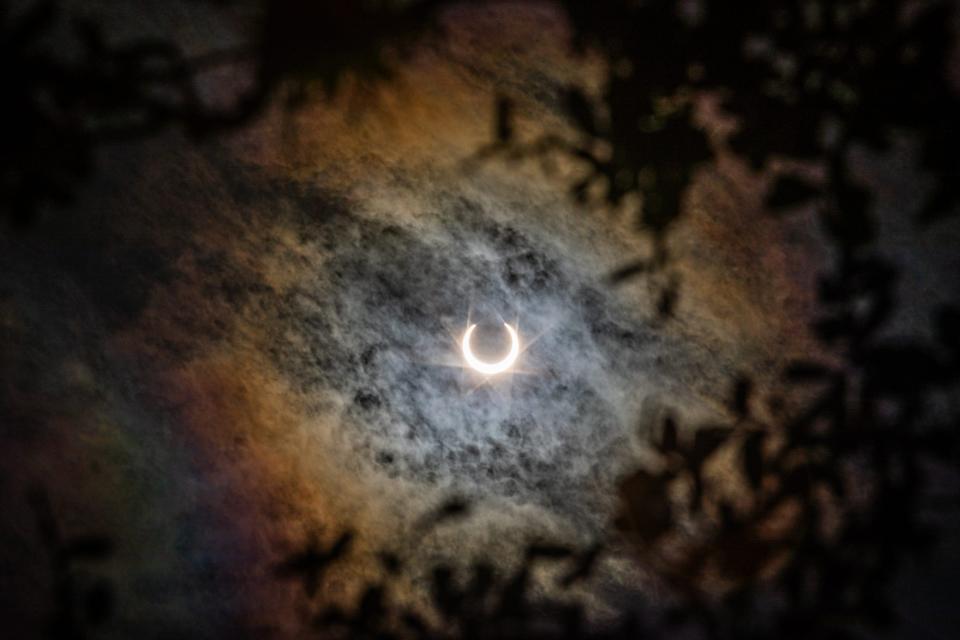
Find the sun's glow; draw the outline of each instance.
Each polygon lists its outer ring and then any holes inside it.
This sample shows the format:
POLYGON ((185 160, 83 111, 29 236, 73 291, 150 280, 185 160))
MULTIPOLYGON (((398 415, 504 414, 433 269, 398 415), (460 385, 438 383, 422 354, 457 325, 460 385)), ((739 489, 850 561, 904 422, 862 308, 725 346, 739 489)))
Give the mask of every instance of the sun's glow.
POLYGON ((469 366, 475 370, 486 375, 495 375, 507 371, 516 361, 520 352, 520 343, 516 329, 504 321, 505 327, 510 336, 511 344, 509 352, 502 360, 492 363, 485 362, 479 359, 473 354, 470 342, 472 334, 477 325, 472 323, 464 334, 461 343, 463 355, 469 366))

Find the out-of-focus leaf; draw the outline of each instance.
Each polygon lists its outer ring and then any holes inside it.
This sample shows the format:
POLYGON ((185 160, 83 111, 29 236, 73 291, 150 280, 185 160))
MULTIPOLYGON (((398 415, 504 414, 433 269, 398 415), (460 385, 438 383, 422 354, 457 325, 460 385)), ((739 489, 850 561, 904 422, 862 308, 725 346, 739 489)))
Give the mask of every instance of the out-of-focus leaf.
POLYGON ((385 592, 382 586, 374 584, 367 587, 360 601, 357 613, 357 618, 362 621, 362 624, 368 628, 376 626, 386 613, 385 592))
POLYGON ((602 545, 598 543, 579 555, 574 567, 561 579, 561 586, 568 587, 576 583, 589 577, 595 567, 598 560, 603 549, 602 545))
POLYGON ((836 206, 829 206, 822 209, 820 217, 824 227, 836 242, 841 246, 851 248, 861 246, 874 240, 877 232, 875 220, 869 211, 871 196, 864 187, 845 180, 834 188, 836 199, 836 206))
POLYGON ((389 552, 382 552, 379 554, 380 562, 384 569, 388 574, 395 575, 399 573, 403 568, 403 564, 400 558, 396 554, 389 552))
POLYGON ((669 415, 664 418, 659 445, 660 450, 665 453, 673 452, 677 449, 678 439, 678 432, 676 423, 672 416, 669 415))
POLYGON ((449 521, 467 516, 470 511, 470 503, 460 498, 451 498, 433 512, 426 515, 423 520, 422 526, 435 526, 449 521))
POLYGON ((426 623, 420 615, 410 611, 406 611, 401 617, 401 621, 403 625, 411 630, 415 633, 415 637, 427 637, 428 631, 428 627, 426 623))
POLYGON ((832 370, 820 363, 809 361, 793 361, 787 368, 784 375, 789 380, 793 382, 815 382, 827 380, 833 375, 832 370))
POLYGON ((696 431, 694 438, 693 447, 691 453, 695 463, 699 466, 709 457, 722 445, 726 442, 733 430, 727 427, 705 427, 696 431))
POLYGON ((353 536, 352 532, 344 532, 327 550, 323 549, 315 539, 311 540, 303 550, 293 553, 275 567, 274 573, 279 577, 300 580, 303 584, 305 593, 311 598, 315 594, 321 579, 329 566, 346 554, 352 544, 353 536))
POLYGON ((513 120, 514 105, 512 100, 505 96, 499 96, 496 103, 495 124, 495 134, 497 142, 502 143, 507 143, 511 141, 514 135, 513 120))
POLYGON ((917 222, 922 226, 930 225, 960 214, 960 177, 953 177, 951 183, 939 185, 926 201, 917 216, 917 222))
POLYGON ((468 595, 475 600, 482 598, 493 588, 495 580, 495 571, 493 566, 487 562, 477 562, 473 568, 473 575, 468 588, 468 595))
POLYGON ((86 594, 84 600, 84 608, 88 622, 93 626, 99 626, 106 622, 112 615, 114 608, 114 593, 110 584, 103 580, 96 582, 86 594))
POLYGON ((745 377, 739 377, 735 383, 733 393, 731 400, 731 408, 736 415, 741 418, 746 417, 749 412, 749 402, 752 390, 752 381, 745 377))
POLYGON ((765 203, 767 208, 775 212, 780 212, 784 210, 801 206, 820 195, 821 191, 819 187, 795 175, 782 175, 777 178, 773 187, 767 195, 765 203))
POLYGON ((526 555, 528 559, 560 559, 567 558, 573 555, 573 551, 570 547, 563 545, 541 543, 537 543, 529 546, 526 551, 526 555))
POLYGON ((620 492, 622 511, 618 520, 618 525, 625 533, 637 535, 644 542, 651 542, 669 530, 673 521, 673 513, 668 494, 671 477, 664 474, 654 474, 645 470, 638 470, 621 483, 620 492))
POLYGON ((24 46, 29 42, 33 41, 52 27, 57 19, 60 9, 58 2, 51 0, 42 0, 29 6, 8 37, 9 41, 5 44, 7 48, 14 49, 24 46))
POLYGON ((564 98, 564 106, 569 117, 580 130, 590 136, 596 136, 598 132, 592 104, 581 89, 577 87, 570 87, 565 91, 564 98))
POLYGON ((758 489, 761 484, 764 470, 763 451, 763 446, 765 438, 765 434, 760 431, 755 431, 748 434, 744 441, 742 452, 742 460, 744 475, 750 484, 754 489, 758 489))
POLYGON ((65 555, 70 558, 77 559, 101 560, 110 556, 113 551, 113 544, 108 538, 101 536, 82 536, 71 539, 67 542, 63 550, 65 555))
POLYGON ((942 344, 955 351, 960 351, 960 308, 951 305, 947 305, 940 308, 937 313, 936 323, 938 338, 942 344))
POLYGON ((650 268, 650 263, 646 260, 638 260, 622 267, 611 273, 608 277, 608 281, 612 284, 618 284, 647 272, 650 268))
POLYGON ((675 284, 670 284, 661 290, 657 305, 657 309, 658 317, 662 319, 671 318, 674 313, 679 296, 678 286, 675 284))

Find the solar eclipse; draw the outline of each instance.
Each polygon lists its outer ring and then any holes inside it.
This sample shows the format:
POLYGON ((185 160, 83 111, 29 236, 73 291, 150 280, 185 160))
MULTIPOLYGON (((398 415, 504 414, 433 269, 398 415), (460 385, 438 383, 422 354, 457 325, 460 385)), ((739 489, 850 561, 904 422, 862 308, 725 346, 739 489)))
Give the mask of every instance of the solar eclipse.
POLYGON ((516 361, 520 351, 519 337, 516 330, 504 321, 504 326, 510 338, 511 346, 506 356, 497 362, 486 362, 476 357, 472 350, 471 343, 471 337, 477 325, 472 323, 465 332, 461 342, 463 356, 469 366, 480 373, 490 376, 502 373, 510 369, 516 361))

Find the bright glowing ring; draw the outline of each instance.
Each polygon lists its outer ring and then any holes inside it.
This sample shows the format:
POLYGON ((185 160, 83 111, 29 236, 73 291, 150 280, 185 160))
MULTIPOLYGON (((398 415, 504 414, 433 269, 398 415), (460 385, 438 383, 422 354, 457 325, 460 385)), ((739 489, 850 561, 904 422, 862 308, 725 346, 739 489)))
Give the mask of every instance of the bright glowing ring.
POLYGON ((504 372, 512 366, 518 357, 520 350, 519 339, 516 330, 505 322, 504 324, 511 338, 511 348, 505 358, 498 362, 492 363, 485 362, 477 358, 473 353, 470 344, 471 335, 477 325, 473 324, 469 326, 464 335, 462 341, 462 349, 463 355, 470 367, 481 373, 488 375, 494 375, 504 372))

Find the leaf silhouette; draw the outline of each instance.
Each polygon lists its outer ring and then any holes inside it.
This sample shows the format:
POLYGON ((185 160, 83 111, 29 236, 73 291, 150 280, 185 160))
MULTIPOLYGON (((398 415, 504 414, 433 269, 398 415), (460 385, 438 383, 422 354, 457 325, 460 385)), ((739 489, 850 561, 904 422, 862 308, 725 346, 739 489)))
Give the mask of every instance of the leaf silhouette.
POLYGON ((470 503, 464 499, 458 498, 452 498, 445 502, 437 509, 423 517, 420 524, 420 528, 428 528, 440 525, 467 516, 470 512, 470 503))
POLYGON ((734 386, 733 395, 731 401, 731 408, 738 418, 745 418, 749 413, 749 402, 753 385, 752 381, 745 377, 739 377, 734 386))
POLYGON ((917 222, 922 226, 930 226, 956 215, 956 211, 960 205, 960 189, 957 185, 955 177, 952 182, 938 185, 934 192, 930 195, 927 201, 918 213, 917 222))
POLYGON ((63 548, 63 554, 70 558, 89 560, 101 560, 110 556, 113 552, 113 544, 109 539, 103 536, 78 536, 67 541, 63 548))
POLYGON ((598 132, 592 106, 582 90, 577 87, 568 87, 564 93, 564 104, 567 114, 576 126, 584 133, 592 137, 597 135, 598 132))
POLYGON ((672 416, 669 415, 664 418, 658 445, 661 452, 665 453, 669 453, 677 450, 678 442, 678 434, 676 422, 672 416))
POLYGON ((960 308, 950 305, 946 305, 938 309, 936 317, 936 328, 938 337, 941 343, 956 353, 960 352, 960 308))
POLYGON ((88 590, 85 596, 85 601, 84 605, 87 621, 94 626, 99 626, 105 623, 112 615, 115 607, 115 600, 113 590, 111 586, 108 582, 101 580, 88 590))
POLYGON ((674 285, 669 285, 662 290, 658 299, 657 306, 657 311, 658 315, 662 320, 673 316, 679 296, 678 288, 674 285))
POLYGON ((643 541, 651 542, 669 530, 673 521, 673 512, 668 496, 670 476, 665 474, 655 474, 642 469, 635 472, 623 481, 620 487, 620 494, 622 506, 619 522, 620 529, 638 535, 643 541))
POLYGON ((512 100, 504 96, 499 96, 496 103, 495 130, 495 138, 498 143, 509 143, 513 138, 514 133, 513 124, 513 116, 514 106, 512 100))
POLYGON ((766 207, 776 212, 801 206, 821 195, 821 188, 797 176, 791 175, 782 175, 777 178, 772 189, 768 194, 765 203, 766 207))
POLYGON ((644 260, 640 260, 624 266, 611 273, 608 277, 608 281, 612 284, 618 284, 638 276, 646 272, 650 269, 650 265, 649 261, 644 260))
POLYGON ((809 361, 795 361, 790 363, 786 370, 784 375, 793 382, 815 382, 827 380, 833 375, 833 371, 826 366, 820 363, 809 361))
POLYGON ((541 543, 537 543, 529 546, 526 551, 526 556, 528 560, 541 559, 564 559, 573 555, 573 550, 569 547, 564 545, 541 543))
POLYGON ((578 556, 572 569, 563 576, 560 583, 564 587, 569 587, 578 582, 584 581, 589 578, 598 561, 603 550, 603 545, 598 543, 594 545, 578 556))
POLYGON ((742 461, 744 474, 751 486, 756 490, 761 486, 764 471, 763 448, 766 434, 760 431, 751 431, 745 439, 742 450, 742 461))
POLYGON ((699 467, 708 458, 722 445, 724 444, 732 433, 732 429, 725 427, 705 427, 697 430, 694 436, 694 440, 690 453, 691 460, 699 467))
POLYGON ((316 593, 322 578, 329 566, 346 554, 353 540, 353 535, 350 531, 341 535, 329 548, 323 549, 314 537, 304 549, 291 555, 275 567, 275 574, 279 577, 301 580, 307 597, 313 597, 316 593))

